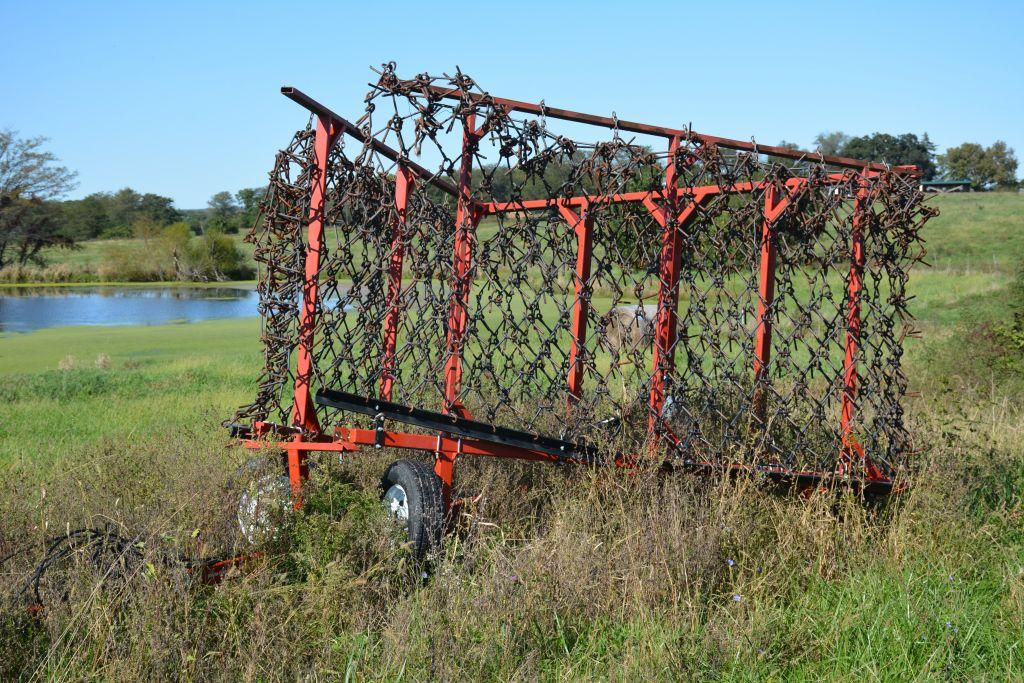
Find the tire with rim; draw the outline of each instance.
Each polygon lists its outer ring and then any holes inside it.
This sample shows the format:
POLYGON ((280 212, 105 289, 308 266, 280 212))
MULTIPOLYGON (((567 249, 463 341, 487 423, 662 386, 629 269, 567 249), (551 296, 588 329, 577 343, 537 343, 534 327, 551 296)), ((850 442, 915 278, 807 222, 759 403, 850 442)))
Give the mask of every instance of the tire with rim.
POLYGON ((405 526, 414 557, 420 561, 425 558, 439 547, 443 529, 443 498, 441 481, 430 466, 418 460, 402 459, 389 465, 381 479, 381 501, 389 516, 405 526))

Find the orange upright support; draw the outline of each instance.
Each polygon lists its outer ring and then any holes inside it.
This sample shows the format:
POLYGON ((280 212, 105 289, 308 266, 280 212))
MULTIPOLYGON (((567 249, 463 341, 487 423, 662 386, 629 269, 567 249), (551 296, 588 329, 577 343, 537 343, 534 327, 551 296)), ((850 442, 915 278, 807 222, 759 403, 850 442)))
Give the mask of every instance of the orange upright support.
POLYGON ((867 181, 862 175, 858 180, 858 187, 853 210, 850 248, 851 258, 848 283, 847 318, 844 360, 844 386, 841 405, 840 428, 842 448, 837 466, 837 474, 846 475, 860 467, 867 480, 877 480, 883 477, 860 445, 852 432, 859 382, 857 359, 861 334, 861 297, 865 265, 864 233, 870 210, 870 194, 867 181))
POLYGON ((772 333, 772 317, 774 313, 775 285, 775 275, 777 255, 777 242, 774 232, 775 223, 789 204, 790 196, 787 189, 782 195, 774 185, 770 184, 765 188, 763 218, 759 235, 760 255, 758 286, 758 305, 755 323, 754 372, 754 388, 752 411, 757 420, 763 425, 765 420, 768 396, 768 374, 771 357, 772 333))
POLYGON ((380 395, 385 400, 391 400, 397 365, 396 351, 398 330, 401 316, 401 298, 404 244, 409 196, 414 187, 414 178, 406 166, 400 165, 395 178, 395 218, 392 227, 391 252, 389 262, 387 305, 387 312, 384 327, 384 343, 380 395))
MULTIPOLYGON (((318 275, 321 265, 324 242, 326 183, 330 150, 337 139, 340 131, 329 117, 318 116, 314 144, 314 174, 312 178, 305 263, 305 275, 300 319, 292 420, 294 426, 306 432, 319 433, 320 429, 312 399, 310 382, 312 377, 314 334, 318 303, 318 275)), ((306 475, 305 454, 297 450, 288 450, 288 472, 295 506, 300 505, 299 492, 306 475)))
MULTIPOLYGON (((459 178, 455 233, 453 249, 453 271, 452 296, 448 320, 447 345, 447 360, 444 373, 444 412, 463 416, 465 412, 459 399, 462 371, 462 345, 468 321, 468 304, 471 288, 473 255, 475 243, 475 229, 482 215, 472 201, 471 190, 473 159, 480 133, 475 130, 475 115, 468 115, 464 122, 462 149, 459 178)), ((434 471, 442 481, 446 507, 450 502, 455 460, 459 452, 437 451, 434 471)))
POLYGON ((659 206, 651 197, 645 199, 644 204, 662 229, 661 248, 658 263, 658 303, 652 359, 652 379, 649 397, 649 410, 648 429, 652 437, 657 438, 656 429, 665 407, 667 382, 675 370, 674 363, 678 321, 678 290, 681 273, 682 249, 682 234, 696 215, 696 211, 709 193, 700 191, 687 196, 684 208, 679 210, 680 199, 675 158, 680 142, 679 137, 673 137, 670 142, 663 206, 659 206))
POLYGON ((589 203, 583 203, 580 216, 567 206, 558 205, 559 213, 573 229, 577 239, 573 307, 571 325, 571 336, 569 354, 568 397, 569 409, 580 396, 582 385, 586 345, 587 323, 589 313, 591 265, 593 248, 593 217, 589 209, 589 203))

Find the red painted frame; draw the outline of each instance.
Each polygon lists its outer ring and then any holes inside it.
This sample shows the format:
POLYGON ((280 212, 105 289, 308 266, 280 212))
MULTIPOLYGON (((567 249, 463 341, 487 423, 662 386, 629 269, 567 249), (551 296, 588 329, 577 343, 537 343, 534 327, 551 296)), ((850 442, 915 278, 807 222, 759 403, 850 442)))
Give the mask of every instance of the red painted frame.
MULTIPOLYGON (((473 114, 465 118, 458 185, 437 177, 381 142, 367 137, 357 127, 295 88, 281 88, 284 94, 316 114, 315 171, 311 193, 303 300, 300 316, 297 365, 290 441, 265 440, 274 428, 264 423, 255 424, 256 439, 243 441, 245 447, 282 449, 285 453, 295 506, 301 505, 301 485, 307 474, 305 458, 314 451, 351 452, 373 445, 435 452, 435 472, 442 481, 446 506, 450 506, 455 461, 462 454, 554 463, 560 459, 543 452, 459 437, 339 427, 328 436, 318 424, 310 392, 312 347, 317 311, 318 275, 324 243, 324 204, 329 152, 342 134, 350 135, 396 163, 395 220, 392 235, 380 392, 382 398, 390 400, 394 381, 403 263, 403 242, 409 198, 419 180, 453 195, 457 201, 453 259, 454 283, 448 319, 444 381, 444 411, 468 416, 458 399, 462 375, 462 341, 466 328, 476 226, 485 215, 555 208, 578 238, 568 377, 568 410, 582 390, 593 238, 592 206, 604 204, 642 203, 663 230, 659 260, 658 306, 653 347, 653 378, 649 397, 651 446, 663 438, 676 443, 673 433, 655 434, 655 427, 666 400, 665 388, 674 367, 682 235, 708 197, 764 191, 765 205, 759 239, 761 255, 755 335, 755 413, 763 418, 767 397, 763 390, 771 360, 776 248, 772 227, 810 180, 791 177, 781 188, 766 181, 722 186, 679 186, 673 161, 682 141, 814 161, 847 169, 815 181, 834 186, 858 178, 852 232, 841 422, 843 452, 837 455, 836 476, 847 476, 858 466, 868 482, 890 484, 852 437, 852 427, 858 379, 856 360, 860 334, 860 297, 864 266, 863 231, 870 199, 867 180, 889 170, 916 178, 915 166, 889 168, 880 164, 773 147, 697 133, 619 120, 499 98, 488 100, 508 112, 517 111, 669 138, 665 190, 507 202, 475 202, 471 195, 473 154, 486 129, 476 129, 473 114)), ((768 473, 828 479, 828 473, 797 472, 760 468, 768 473)), ((458 92, 432 86, 436 94, 457 99, 458 92)), ((632 466, 633 457, 616 460, 619 466, 632 466)), ((719 467, 712 463, 695 463, 699 467, 719 467)), ((747 466, 733 465, 732 470, 747 470, 747 466)))

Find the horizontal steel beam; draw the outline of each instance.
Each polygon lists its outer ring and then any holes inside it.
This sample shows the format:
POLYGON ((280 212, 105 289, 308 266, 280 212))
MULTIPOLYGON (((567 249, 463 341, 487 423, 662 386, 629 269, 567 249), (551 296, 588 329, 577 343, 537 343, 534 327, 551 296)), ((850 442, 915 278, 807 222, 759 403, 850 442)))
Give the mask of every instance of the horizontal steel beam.
MULTIPOLYGON (((902 166, 892 167, 880 163, 775 146, 761 145, 755 143, 699 133, 689 130, 671 128, 595 115, 504 98, 487 96, 477 93, 464 93, 456 89, 432 85, 425 88, 433 94, 448 99, 462 99, 465 94, 474 103, 493 104, 511 110, 558 119, 649 135, 670 138, 677 137, 684 140, 720 146, 724 148, 752 152, 792 159, 806 159, 833 166, 882 171, 890 170, 915 176, 920 171, 914 166, 902 166)), ((406 80, 405 84, 414 83, 406 80)))
POLYGON ((424 181, 458 198, 458 189, 454 184, 437 175, 432 173, 418 164, 402 156, 399 152, 372 137, 368 138, 358 127, 320 103, 296 88, 284 85, 281 89, 282 94, 321 118, 327 119, 345 133, 366 145, 369 140, 369 145, 376 151, 387 158, 406 167, 415 175, 424 181))
MULTIPOLYGON (((607 195, 586 195, 501 202, 478 202, 478 206, 486 215, 544 209, 554 207, 568 207, 597 206, 624 203, 638 203, 650 200, 657 201, 665 199, 665 191, 660 189, 607 195)), ((676 188, 676 198, 698 195, 739 194, 761 191, 773 184, 769 181, 737 183, 732 185, 680 186, 676 188)), ((834 173, 823 176, 817 181, 821 185, 835 185, 852 180, 855 176, 846 171, 842 173, 834 173)), ((809 182, 807 177, 794 177, 786 180, 785 185, 792 189, 809 182)), ((878 172, 868 171, 863 176, 871 179, 878 177, 878 172)))

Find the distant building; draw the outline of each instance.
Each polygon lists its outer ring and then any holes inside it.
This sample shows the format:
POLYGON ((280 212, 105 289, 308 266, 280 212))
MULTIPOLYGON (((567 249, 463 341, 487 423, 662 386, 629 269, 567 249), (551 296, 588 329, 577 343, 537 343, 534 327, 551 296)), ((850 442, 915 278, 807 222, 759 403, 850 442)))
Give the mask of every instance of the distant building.
POLYGON ((941 180, 939 181, 921 181, 920 188, 922 192, 944 193, 959 192, 971 192, 970 180, 941 180))

